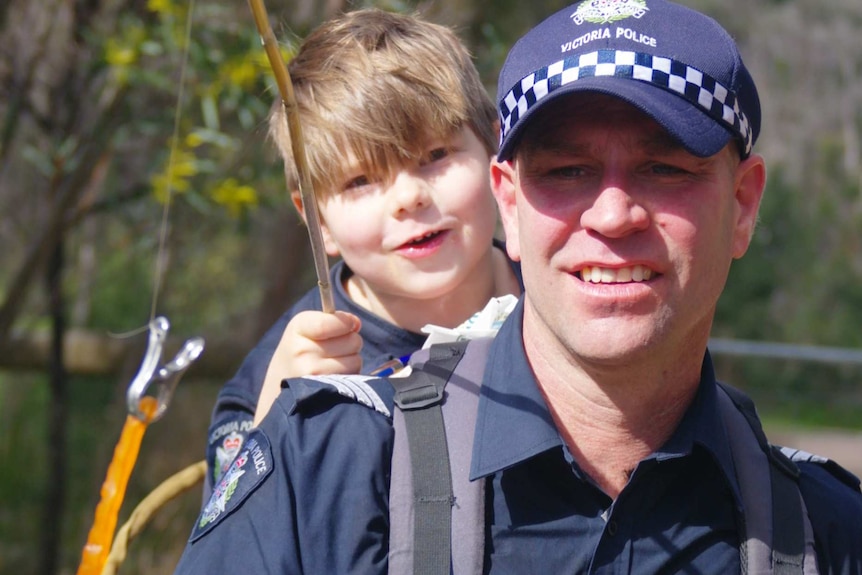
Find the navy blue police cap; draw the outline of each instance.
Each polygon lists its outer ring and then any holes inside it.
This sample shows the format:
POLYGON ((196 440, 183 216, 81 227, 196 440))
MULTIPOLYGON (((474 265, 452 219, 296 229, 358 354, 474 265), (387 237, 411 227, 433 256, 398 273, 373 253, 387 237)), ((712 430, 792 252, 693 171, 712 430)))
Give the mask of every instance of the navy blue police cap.
POLYGON ((620 98, 641 110, 661 125, 691 153, 702 158, 718 153, 732 138, 738 141, 742 157, 748 157, 760 131, 761 111, 757 90, 733 39, 716 21, 694 10, 663 0, 584 0, 554 14, 533 28, 512 47, 500 73, 498 85, 498 111, 502 128, 498 161, 511 160, 526 125, 542 107, 567 94, 586 91, 597 92, 620 98))

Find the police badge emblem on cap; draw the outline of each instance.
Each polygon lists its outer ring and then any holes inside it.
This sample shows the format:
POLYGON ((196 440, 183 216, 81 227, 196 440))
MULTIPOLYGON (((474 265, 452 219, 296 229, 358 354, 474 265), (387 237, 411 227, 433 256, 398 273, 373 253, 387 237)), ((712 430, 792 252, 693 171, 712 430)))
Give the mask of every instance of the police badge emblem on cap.
POLYGON ((535 27, 513 46, 500 73, 498 87, 498 111, 502 128, 498 161, 510 160, 528 120, 550 102, 566 94, 582 91, 594 91, 621 98, 647 113, 693 154, 704 158, 717 153, 731 140, 737 140, 742 157, 749 155, 760 130, 760 105, 756 88, 734 41, 719 24, 707 16, 666 0, 584 0, 553 15, 535 27))
POLYGON ((584 21, 603 24, 613 22, 630 17, 640 18, 648 10, 645 0, 585 0, 579 4, 575 12, 571 17, 576 24, 580 24, 584 21))

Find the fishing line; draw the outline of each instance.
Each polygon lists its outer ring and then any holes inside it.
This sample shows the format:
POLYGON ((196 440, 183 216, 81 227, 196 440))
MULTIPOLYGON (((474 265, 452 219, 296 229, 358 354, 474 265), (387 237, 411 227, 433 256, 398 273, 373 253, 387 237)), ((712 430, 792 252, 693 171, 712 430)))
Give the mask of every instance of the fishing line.
POLYGON ((173 196, 173 174, 178 146, 180 125, 188 65, 195 0, 189 0, 180 72, 179 86, 174 113, 173 129, 168 162, 166 184, 166 190, 160 226, 157 253, 154 266, 153 289, 149 318, 150 322, 154 320, 167 266, 167 242, 169 231, 169 218, 173 196))

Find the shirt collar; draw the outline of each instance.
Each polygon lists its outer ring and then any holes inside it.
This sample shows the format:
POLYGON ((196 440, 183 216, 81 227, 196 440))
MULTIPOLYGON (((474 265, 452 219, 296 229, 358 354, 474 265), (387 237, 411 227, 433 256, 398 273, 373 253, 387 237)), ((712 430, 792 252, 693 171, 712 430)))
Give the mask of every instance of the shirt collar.
POLYGON ((470 479, 477 479, 507 468, 553 447, 561 446, 562 442, 544 398, 540 392, 526 357, 522 342, 523 297, 506 320, 496 336, 489 352, 480 393, 474 440, 470 479))
MULTIPOLYGON (((527 360, 522 341, 523 297, 499 331, 489 352, 479 400, 470 476, 471 480, 491 475, 528 459, 551 448, 564 446, 562 440, 527 360)), ((727 436, 719 410, 716 381, 709 352, 704 357, 699 387, 694 399, 677 429, 663 447, 650 457, 660 460, 690 454, 694 445, 698 445, 709 452, 723 473, 738 503, 741 499, 727 436)))
POLYGON ((718 388, 710 355, 708 351, 704 355, 699 386, 695 396, 678 427, 665 444, 652 456, 658 461, 674 457, 690 454, 695 445, 705 449, 711 456, 722 473, 738 504, 741 508, 741 494, 734 467, 730 445, 723 418, 720 411, 718 396, 718 388))

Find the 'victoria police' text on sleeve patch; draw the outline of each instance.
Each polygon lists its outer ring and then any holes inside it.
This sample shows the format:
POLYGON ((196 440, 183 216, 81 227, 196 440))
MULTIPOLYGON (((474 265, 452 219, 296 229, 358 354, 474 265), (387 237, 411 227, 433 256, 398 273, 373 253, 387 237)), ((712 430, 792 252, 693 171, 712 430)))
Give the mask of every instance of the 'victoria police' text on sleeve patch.
POLYGON ((272 471, 273 461, 270 443, 264 432, 258 429, 253 429, 242 449, 221 477, 210 498, 200 515, 189 538, 192 543, 204 535, 241 504, 263 481, 272 471))

